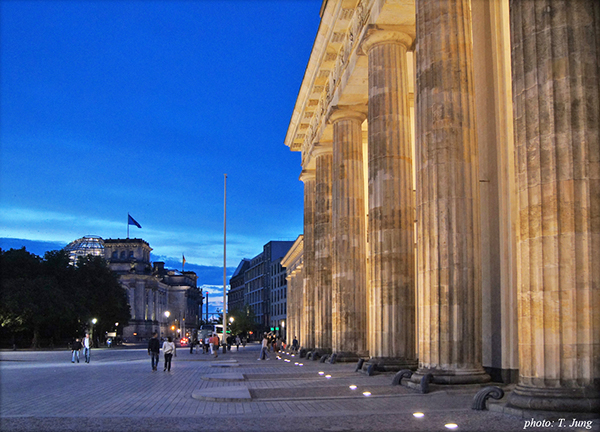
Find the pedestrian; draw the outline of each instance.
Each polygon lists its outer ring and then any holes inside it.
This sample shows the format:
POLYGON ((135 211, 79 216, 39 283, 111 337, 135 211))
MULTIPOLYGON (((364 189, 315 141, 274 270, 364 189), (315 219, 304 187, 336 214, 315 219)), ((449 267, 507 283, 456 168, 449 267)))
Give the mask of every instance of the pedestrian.
POLYGON ((172 337, 168 337, 167 341, 164 342, 162 347, 164 355, 164 371, 170 371, 171 367, 171 363, 173 356, 176 356, 176 349, 172 337))
POLYGON ((241 340, 238 334, 236 337, 236 350, 239 351, 239 345, 241 344, 241 340))
POLYGON ((190 354, 193 354, 194 344, 195 346, 196 341, 192 339, 190 339, 190 354))
POLYGON ((216 359, 218 356, 219 347, 220 341, 218 335, 215 333, 214 333, 211 339, 210 348, 211 346, 211 354, 215 354, 214 355, 216 359))
POLYGON ((156 371, 158 366, 160 350, 160 343, 158 339, 158 333, 154 332, 151 339, 149 340, 148 347, 148 353, 151 357, 152 371, 156 371))
POLYGON ((82 349, 82 345, 80 339, 76 337, 75 341, 72 346, 72 363, 74 363, 76 358, 78 364, 80 361, 80 350, 82 349))
POLYGON ((292 344, 292 350, 293 352, 297 352, 299 347, 299 343, 296 336, 294 336, 292 344))
POLYGON ((83 341, 83 348, 84 358, 86 363, 90 363, 90 356, 91 340, 89 334, 90 333, 86 333, 84 338, 83 341))
POLYGON ((258 360, 269 360, 269 357, 267 352, 269 347, 269 342, 268 337, 266 331, 263 336, 261 347, 261 351, 260 356, 258 360))
POLYGON ((206 336, 203 340, 203 354, 205 354, 209 352, 210 343, 210 339, 209 336, 206 336))
POLYGON ((247 340, 246 336, 243 336, 242 339, 242 344, 243 348, 245 348, 247 341, 247 340))

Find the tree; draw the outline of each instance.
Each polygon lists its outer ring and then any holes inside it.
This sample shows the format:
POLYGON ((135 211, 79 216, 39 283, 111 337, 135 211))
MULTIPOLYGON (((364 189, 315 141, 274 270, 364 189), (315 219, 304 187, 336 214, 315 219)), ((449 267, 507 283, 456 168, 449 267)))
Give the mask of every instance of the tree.
POLYGON ((111 271, 103 257, 89 255, 78 259, 75 283, 77 290, 77 300, 79 307, 79 317, 84 326, 94 318, 97 319, 96 330, 100 335, 113 328, 116 322, 128 322, 130 318, 130 311, 126 292, 119 282, 118 277, 111 271))
POLYGON ((80 335, 86 328, 94 317, 99 320, 96 329, 100 332, 112 328, 115 322, 128 322, 130 316, 126 293, 119 283, 116 275, 112 272, 103 258, 90 256, 80 258, 76 266, 70 265, 68 253, 63 250, 47 252, 43 259, 22 249, 0 250, 0 324, 3 338, 9 335, 14 345, 16 336, 30 337, 33 349, 39 347, 41 339, 59 340, 80 335))
POLYGON ((233 335, 240 334, 248 334, 251 332, 255 332, 256 330, 255 314, 252 307, 248 305, 245 305, 241 308, 235 309, 230 312, 229 316, 233 317, 234 319, 230 326, 231 332, 233 335))

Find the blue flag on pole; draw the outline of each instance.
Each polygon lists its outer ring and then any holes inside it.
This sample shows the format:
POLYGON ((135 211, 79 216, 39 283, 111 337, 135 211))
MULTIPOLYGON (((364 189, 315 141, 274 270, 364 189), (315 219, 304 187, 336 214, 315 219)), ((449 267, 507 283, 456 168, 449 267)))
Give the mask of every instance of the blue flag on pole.
POLYGON ((140 224, 132 217, 128 214, 128 225, 134 225, 138 227, 138 228, 142 228, 140 224))

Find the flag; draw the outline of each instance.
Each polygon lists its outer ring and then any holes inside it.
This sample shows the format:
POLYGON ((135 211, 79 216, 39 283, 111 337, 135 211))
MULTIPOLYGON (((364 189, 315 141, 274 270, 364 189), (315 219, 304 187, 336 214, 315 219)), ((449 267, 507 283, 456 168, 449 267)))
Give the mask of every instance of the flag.
POLYGON ((187 263, 186 262, 185 256, 182 254, 183 259, 182 260, 183 264, 187 263))
POLYGON ((128 214, 128 225, 134 225, 138 227, 138 228, 142 228, 140 224, 133 218, 128 214))
POLYGON ((184 266, 186 262, 185 256, 182 253, 182 273, 184 270, 184 266))

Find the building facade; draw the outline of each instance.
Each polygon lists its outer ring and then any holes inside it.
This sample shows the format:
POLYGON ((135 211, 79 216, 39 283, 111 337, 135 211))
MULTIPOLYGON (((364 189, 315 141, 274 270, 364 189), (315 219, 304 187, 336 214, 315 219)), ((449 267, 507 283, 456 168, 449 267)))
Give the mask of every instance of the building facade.
POLYGON ((122 330, 124 340, 137 341, 149 339, 154 331, 158 332, 160 337, 172 336, 176 338, 184 336, 192 330, 198 328, 200 309, 202 305, 202 292, 197 287, 197 275, 193 272, 181 272, 165 269, 163 262, 150 263, 150 253, 152 249, 147 242, 141 239, 104 239, 105 258, 109 266, 118 276, 121 284, 127 292, 131 315, 131 320, 122 330))
POLYGON ((294 242, 288 241, 271 241, 263 246, 263 251, 251 259, 243 259, 230 279, 230 289, 228 295, 228 310, 240 309, 244 306, 250 306, 255 314, 256 323, 260 330, 267 330, 271 328, 280 327, 281 322, 285 322, 287 303, 286 269, 281 266, 281 260, 294 242), (239 294, 242 290, 243 285, 243 302, 239 301, 239 294))
POLYGON ((240 262, 230 279, 229 283, 230 287, 227 293, 227 302, 228 312, 230 312, 243 309, 245 302, 244 300, 245 296, 245 282, 244 275, 250 266, 250 260, 244 258, 240 262))
POLYGON ((600 104, 599 99, 600 3, 593 0, 453 0, 324 0, 321 11, 321 22, 284 142, 291 150, 302 152, 301 175, 305 190, 302 293, 287 310, 299 310, 297 329, 305 348, 337 354, 342 359, 366 358, 384 369, 415 368, 414 382, 430 372, 439 384, 481 383, 492 379, 518 383, 509 400, 514 407, 561 411, 600 411, 600 104))

